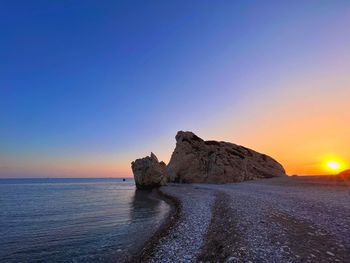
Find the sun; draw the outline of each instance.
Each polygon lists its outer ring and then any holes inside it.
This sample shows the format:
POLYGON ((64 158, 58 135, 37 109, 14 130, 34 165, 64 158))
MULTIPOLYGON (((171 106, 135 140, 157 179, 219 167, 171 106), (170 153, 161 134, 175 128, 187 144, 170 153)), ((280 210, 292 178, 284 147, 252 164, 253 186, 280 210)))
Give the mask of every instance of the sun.
POLYGON ((341 166, 340 162, 334 160, 330 160, 328 161, 327 161, 326 165, 329 170, 334 172, 339 171, 340 171, 341 167, 341 166))

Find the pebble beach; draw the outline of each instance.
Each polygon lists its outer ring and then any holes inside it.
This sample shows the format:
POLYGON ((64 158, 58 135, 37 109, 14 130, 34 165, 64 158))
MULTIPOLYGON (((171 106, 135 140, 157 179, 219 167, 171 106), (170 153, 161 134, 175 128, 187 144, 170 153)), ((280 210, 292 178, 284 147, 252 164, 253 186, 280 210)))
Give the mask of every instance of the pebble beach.
POLYGON ((165 233, 154 245, 149 253, 148 262, 317 262, 350 262, 350 182, 337 177, 303 177, 299 176, 257 180, 233 184, 172 184, 160 188, 161 192, 174 198, 180 207, 177 213, 177 218, 168 228, 165 233))

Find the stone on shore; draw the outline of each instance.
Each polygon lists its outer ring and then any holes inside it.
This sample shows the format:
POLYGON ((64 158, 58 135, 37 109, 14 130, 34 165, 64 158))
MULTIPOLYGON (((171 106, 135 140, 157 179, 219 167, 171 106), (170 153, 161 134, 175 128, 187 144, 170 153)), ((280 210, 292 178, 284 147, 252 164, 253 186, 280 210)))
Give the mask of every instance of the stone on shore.
POLYGON ((135 181, 137 189, 149 189, 160 186, 165 185, 167 181, 165 173, 166 165, 163 161, 159 162, 156 156, 152 152, 151 155, 144 158, 138 159, 131 163, 135 181))

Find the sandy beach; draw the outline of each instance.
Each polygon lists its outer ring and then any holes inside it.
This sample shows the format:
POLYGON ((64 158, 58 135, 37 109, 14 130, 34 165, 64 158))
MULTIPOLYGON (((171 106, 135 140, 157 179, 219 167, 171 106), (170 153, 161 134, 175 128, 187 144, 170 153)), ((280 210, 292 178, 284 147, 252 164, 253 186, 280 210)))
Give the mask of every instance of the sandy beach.
POLYGON ((158 240, 153 240, 146 253, 141 257, 139 261, 158 262, 350 262, 350 181, 345 181, 336 177, 285 177, 244 182, 235 184, 172 184, 160 188, 160 191, 178 202, 178 211, 171 216, 172 222, 164 229, 158 240))

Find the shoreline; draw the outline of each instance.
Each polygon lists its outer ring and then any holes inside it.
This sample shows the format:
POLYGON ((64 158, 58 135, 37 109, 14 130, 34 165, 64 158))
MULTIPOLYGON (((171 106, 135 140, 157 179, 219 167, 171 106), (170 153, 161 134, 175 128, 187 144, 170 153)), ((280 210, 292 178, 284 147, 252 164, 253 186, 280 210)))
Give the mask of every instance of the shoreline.
POLYGON ((174 196, 168 194, 163 192, 160 188, 154 189, 151 194, 156 198, 160 199, 164 201, 169 205, 170 209, 166 217, 164 218, 162 223, 151 237, 145 241, 143 246, 129 257, 125 262, 132 263, 136 263, 147 262, 151 259, 155 252, 156 247, 158 246, 162 238, 166 236, 171 230, 173 226, 175 226, 181 216, 182 208, 182 204, 180 200, 174 196))
POLYGON ((336 177, 285 177, 250 181, 233 184, 172 184, 160 188, 154 191, 157 197, 167 202, 171 206, 171 210, 162 224, 151 238, 146 241, 145 245, 129 262, 197 262, 214 260, 220 262, 271 262, 275 260, 279 262, 345 262, 350 259, 350 241, 345 238, 350 235, 350 223, 345 220, 350 217, 350 181, 343 181, 336 177))

